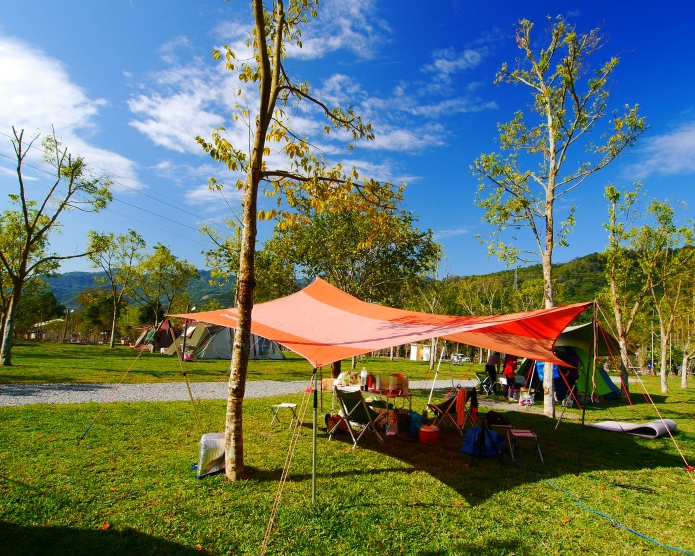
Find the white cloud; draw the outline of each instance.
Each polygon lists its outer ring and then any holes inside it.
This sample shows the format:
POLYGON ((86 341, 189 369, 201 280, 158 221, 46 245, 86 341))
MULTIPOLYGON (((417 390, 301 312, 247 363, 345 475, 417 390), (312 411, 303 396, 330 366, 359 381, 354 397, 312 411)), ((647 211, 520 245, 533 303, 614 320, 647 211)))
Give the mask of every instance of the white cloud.
POLYGON ((145 135, 155 144, 182 153, 202 154, 202 151, 195 141, 195 135, 208 136, 212 129, 223 124, 223 119, 215 113, 205 109, 206 103, 206 91, 192 92, 182 91, 169 96, 165 96, 155 93, 150 96, 142 94, 130 99, 128 105, 132 113, 144 119, 131 121, 129 124, 145 135))
POLYGON ((470 98, 456 98, 444 100, 433 104, 413 106, 409 109, 412 114, 432 117, 436 117, 447 114, 462 113, 479 112, 484 110, 495 109, 499 106, 493 101, 484 101, 478 98, 468 99, 470 98))
POLYGON ((356 97, 363 95, 360 84, 353 78, 343 74, 337 73, 332 75, 323 82, 319 92, 321 100, 329 105, 342 105, 350 102, 354 103, 356 97))
POLYGON ((189 48, 191 45, 189 40, 186 36, 181 36, 165 43, 158 48, 158 50, 160 57, 165 63, 174 64, 178 62, 178 58, 176 54, 176 51, 181 48, 189 48))
POLYGON ((227 203, 229 203, 233 208, 240 203, 243 196, 243 192, 236 189, 232 183, 224 187, 222 191, 210 190, 207 185, 200 185, 191 189, 184 194, 184 198, 187 204, 202 207, 205 212, 217 212, 221 210, 229 210, 227 203))
POLYGON ((188 164, 184 164, 178 163, 171 159, 166 159, 161 161, 151 168, 158 176, 176 181, 182 183, 187 180, 205 178, 215 175, 215 172, 219 172, 221 166, 214 164, 203 164, 195 166, 188 164))
POLYGON ((407 183, 411 183, 418 180, 418 177, 404 174, 394 167, 393 162, 388 160, 383 160, 378 163, 365 160, 345 160, 341 162, 346 169, 355 166, 361 179, 373 179, 379 181, 396 184, 403 182, 407 183))
POLYGON ((432 63, 425 65, 421 70, 428 73, 433 73, 445 76, 478 66, 484 58, 485 49, 477 50, 471 49, 467 49, 461 52, 457 52, 452 48, 436 50, 432 55, 434 59, 432 63))
POLYGON ((310 59, 318 59, 333 51, 344 50, 350 51, 361 58, 367 59, 372 58, 380 45, 387 41, 391 31, 386 22, 376 16, 376 2, 372 0, 327 0, 322 3, 318 18, 305 27, 302 36, 302 49, 292 46, 288 47, 287 52, 291 58, 310 59))
POLYGON ((407 151, 415 151, 426 148, 444 144, 444 138, 445 130, 443 126, 439 125, 426 126, 418 127, 398 128, 380 124, 374 140, 361 143, 362 148, 400 152, 407 151))
POLYGON ((467 234, 469 233, 469 230, 465 228, 453 228, 451 229, 445 229, 434 232, 433 236, 436 241, 467 234))
MULTIPOLYGON (((13 178, 17 176, 16 171, 16 169, 7 168, 0 166, 0 174, 7 176, 13 177, 13 178)), ((29 179, 35 179, 33 178, 26 178, 29 179)))
POLYGON ((641 161, 631 165, 627 169, 626 174, 635 179, 644 179, 653 174, 662 175, 690 174, 695 173, 695 120, 684 124, 674 131, 645 139, 643 145, 636 153, 641 161))
MULTIPOLYGON (((50 133, 52 125, 55 129, 57 136, 73 155, 82 155, 97 174, 110 174, 117 182, 126 182, 132 187, 143 187, 138 181, 134 162, 116 153, 102 149, 88 142, 85 137, 97 131, 96 119, 100 108, 108 102, 103 99, 90 99, 81 87, 72 82, 63 64, 37 48, 13 38, 0 36, 0 99, 0 123, 25 129, 27 135, 50 133)), ((120 189, 116 183, 114 190, 120 189)))

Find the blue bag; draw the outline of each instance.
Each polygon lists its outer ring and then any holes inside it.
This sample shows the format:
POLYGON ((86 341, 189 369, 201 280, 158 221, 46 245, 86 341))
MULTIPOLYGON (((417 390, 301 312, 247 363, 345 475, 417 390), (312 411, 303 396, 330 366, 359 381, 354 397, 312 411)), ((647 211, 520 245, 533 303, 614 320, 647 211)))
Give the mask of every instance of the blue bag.
POLYGON ((419 435, 419 431, 420 427, 424 424, 422 415, 416 412, 412 411, 409 414, 408 436, 417 438, 419 435))
MULTIPOLYGON (((544 381, 544 371, 545 363, 537 360, 536 365, 536 372, 538 377, 540 381, 544 381)), ((553 368, 553 379, 560 377, 558 365, 554 363, 553 368)))
POLYGON ((486 434, 480 427, 474 427, 467 430, 460 451, 469 455, 476 456, 480 455, 487 456, 495 456, 500 454, 505 442, 504 437, 494 431, 488 430, 486 434), (484 446, 483 453, 479 455, 479 438, 480 434, 484 434, 484 446))

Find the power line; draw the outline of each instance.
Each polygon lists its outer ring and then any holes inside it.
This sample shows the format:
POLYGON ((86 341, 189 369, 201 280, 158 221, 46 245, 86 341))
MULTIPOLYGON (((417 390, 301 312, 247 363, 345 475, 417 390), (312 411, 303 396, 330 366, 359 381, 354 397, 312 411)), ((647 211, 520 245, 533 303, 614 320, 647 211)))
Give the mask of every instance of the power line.
MULTIPOLYGON (((109 173, 93 165, 87 164, 90 168, 109 177, 110 181, 117 185, 169 207, 177 210, 222 230, 226 231, 225 227, 215 222, 201 217, 197 214, 173 203, 170 203, 156 196, 147 193, 137 188, 131 186, 110 176, 109 173)), ((27 166, 50 175, 52 174, 45 169, 26 163, 23 164, 27 166)), ((30 148, 42 153, 46 153, 44 149, 32 144, 30 148)), ((5 132, 0 131, 0 135, 11 140, 15 138, 5 132)), ((224 195, 221 196, 229 208, 232 209, 224 195)), ((0 153, 4 157, 14 161, 13 157, 0 153)), ((174 221, 168 218, 157 215, 168 220, 174 221)), ((0 124, 8 127, 12 127, 6 124, 0 124)), ((141 208, 134 205, 130 205, 136 208, 141 208)), ((119 200, 115 196, 113 200, 119 200)), ((116 176, 122 180, 122 177, 116 176)), ((124 201, 119 201, 127 204, 124 201)), ((184 226, 187 225, 179 223, 184 226)))
MULTIPOLYGON (((173 223, 173 224, 190 229, 196 232, 200 232, 197 228, 170 218, 115 197, 114 196, 114 201, 141 211, 151 215, 173 223)), ((203 243, 172 232, 169 230, 165 230, 154 225, 149 222, 145 222, 137 219, 129 215, 123 214, 116 211, 109 207, 107 207, 103 210, 118 215, 149 226, 178 236, 203 245, 212 245, 212 242, 203 243)), ((51 176, 51 172, 39 167, 26 163, 22 164, 51 176)), ((14 161, 13 157, 12 157, 0 152, 0 156, 14 161)), ((205 222, 210 222, 204 219, 203 219, 205 222)))

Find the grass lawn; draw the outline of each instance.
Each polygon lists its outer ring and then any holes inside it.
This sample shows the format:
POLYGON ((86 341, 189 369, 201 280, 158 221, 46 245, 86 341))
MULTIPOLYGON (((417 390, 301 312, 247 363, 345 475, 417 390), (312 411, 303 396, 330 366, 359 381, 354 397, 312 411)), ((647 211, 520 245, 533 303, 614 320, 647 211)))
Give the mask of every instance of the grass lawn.
MULTIPOLYGON (((576 477, 580 431, 577 408, 555 431, 555 422, 510 403, 507 415, 518 428, 530 428, 538 434, 546 463, 542 465, 531 444, 518 443, 518 467, 513 465, 506 450, 503 466, 495 459, 473 459, 459 452, 461 438, 454 429, 442 430, 442 443, 433 447, 390 438, 381 446, 370 433, 355 450, 344 438, 318 439, 317 504, 311 505, 311 439, 308 425, 299 442, 267 553, 275 555, 462 555, 665 554, 669 552, 589 511, 578 502, 662 543, 695 553, 695 485, 684 469, 685 464, 670 438, 650 440, 585 428, 581 474, 576 477)), ((82 443, 76 442, 99 409, 98 405, 0 407, 0 554, 139 555, 257 554, 263 539, 291 434, 284 425, 270 426, 270 405, 282 401, 302 402, 302 395, 246 400, 244 413, 246 462, 251 472, 250 479, 232 484, 219 475, 197 481, 190 467, 197 459, 199 437, 189 403, 109 403, 82 443)), ((677 442, 691 465, 695 459, 694 389, 681 392, 673 381, 675 394, 657 397, 662 415, 678 422, 677 442)), ((658 418, 653 409, 637 394, 632 408, 618 404, 592 406, 587 412, 587 421, 612 420, 646 421, 658 418)), ((205 431, 223 430, 224 401, 205 401, 200 409, 205 431)), ((413 402, 413 409, 422 410, 427 394, 421 393, 413 402)), ((17 363, 27 364, 20 348, 17 363)))
MULTIPOLYGON (((127 346, 118 346, 112 350, 106 345, 86 345, 45 342, 25 342, 14 345, 12 355, 13 367, 0 367, 0 383, 32 382, 79 383, 100 383, 119 382, 127 370, 131 369, 125 378, 124 383, 171 382, 183 380, 179 362, 176 357, 145 352, 138 359, 138 352, 127 346)), ((291 352, 286 352, 286 360, 249 361, 248 380, 279 380, 283 381, 310 380, 312 367, 306 360, 291 352)), ((413 380, 431 378, 433 373, 428 371, 428 363, 403 360, 391 361, 387 358, 361 358, 356 368, 357 372, 364 366, 372 373, 405 373, 413 380)), ((218 381, 229 371, 229 360, 197 360, 184 363, 187 374, 191 381, 218 381)), ((456 366, 447 361, 441 364, 440 378, 449 378, 451 372, 455 378, 475 378, 474 370, 482 370, 484 366, 467 364, 456 366)), ((349 370, 351 364, 349 360, 343 362, 343 370, 349 370)), ((325 368, 325 376, 330 376, 330 370, 325 368)))

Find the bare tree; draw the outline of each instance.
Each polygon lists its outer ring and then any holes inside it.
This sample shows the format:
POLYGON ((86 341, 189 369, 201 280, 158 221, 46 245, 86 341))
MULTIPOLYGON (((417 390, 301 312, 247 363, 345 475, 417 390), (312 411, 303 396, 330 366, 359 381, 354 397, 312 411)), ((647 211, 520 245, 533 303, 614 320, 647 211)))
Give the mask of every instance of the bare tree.
MULTIPOLYGON (((544 307, 549 308, 554 305, 552 265, 554 247, 567 245, 567 235, 575 223, 573 207, 566 215, 564 221, 556 222, 556 201, 577 188, 590 176, 603 169, 634 144, 645 128, 644 120, 638 114, 637 106, 625 108, 624 114, 612 113, 608 129, 596 129, 608 114, 609 80, 619 61, 613 57, 593 71, 589 71, 590 62, 605 43, 597 28, 583 35, 559 16, 549 30, 549 40, 544 48, 536 50, 538 42, 532 39, 533 22, 522 20, 516 30, 516 41, 521 55, 514 70, 503 64, 496 80, 526 87, 533 98, 531 115, 537 121, 530 125, 521 109, 509 123, 499 125, 501 149, 510 153, 504 156, 494 153, 481 155, 471 167, 481 180, 476 201, 485 211, 483 219, 494 227, 488 242, 489 252, 510 264, 534 261, 542 263, 544 283, 544 307), (588 159, 573 168, 568 167, 580 142, 586 142, 585 155, 588 159), (518 244, 517 233, 526 228, 532 237, 531 248, 518 244), (603 134, 598 141, 589 142, 593 131, 603 134)), ((546 369, 544 384, 544 414, 554 417, 553 373, 546 369)))
POLYGON ((53 181, 44 197, 40 201, 29 199, 24 180, 23 169, 28 156, 40 136, 36 134, 27 140, 24 135, 24 130, 18 131, 13 127, 12 143, 17 165, 18 193, 9 194, 10 202, 19 208, 4 212, 0 221, 0 260, 11 290, 10 298, 3 324, 2 347, 0 353, 0 360, 3 366, 11 366, 12 334, 17 311, 25 284, 37 276, 50 273, 57 269, 60 261, 86 255, 61 256, 48 251, 50 234, 58 227, 58 219, 65 210, 98 211, 106 207, 112 198, 110 191, 111 182, 103 177, 92 175, 84 159, 79 156, 73 157, 58 140, 54 132, 43 139, 43 162, 52 169, 53 181))

